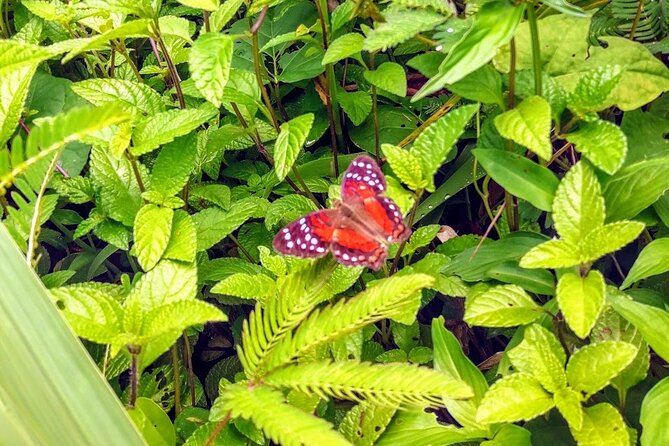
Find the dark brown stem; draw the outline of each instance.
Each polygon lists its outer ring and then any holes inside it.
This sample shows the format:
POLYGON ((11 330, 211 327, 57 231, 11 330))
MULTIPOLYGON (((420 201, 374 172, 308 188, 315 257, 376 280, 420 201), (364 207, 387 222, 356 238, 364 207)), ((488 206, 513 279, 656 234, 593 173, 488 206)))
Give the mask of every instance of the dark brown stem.
POLYGON ((171 347, 171 354, 173 373, 174 390, 175 390, 174 396, 174 400, 175 416, 178 416, 181 412, 181 377, 177 346, 176 344, 171 347))
POLYGON ((231 414, 232 413, 228 412, 223 419, 222 419, 215 425, 214 429, 209 437, 205 442, 204 446, 212 446, 216 441, 218 437, 222 431, 231 419, 231 414))
POLYGON ((243 247, 239 241, 234 235, 230 234, 228 236, 233 242, 236 246, 239 251, 250 261, 248 262, 255 263, 255 261, 248 251, 243 247))
POLYGON ((638 0, 638 4, 636 13, 630 32, 629 39, 634 41, 634 37, 640 20, 641 13, 643 9, 644 4, 644 0, 638 0))
POLYGON ((155 39, 159 46, 168 68, 173 85, 175 89, 180 108, 185 109, 186 107, 185 100, 181 86, 181 81, 176 68, 167 49, 161 34, 158 22, 159 21, 155 20, 155 39))
POLYGON ((262 95, 263 101, 269 113, 272 124, 278 132, 279 130, 279 125, 268 93, 264 85, 262 77, 262 69, 265 67, 262 64, 258 38, 258 31, 262 24, 267 13, 267 6, 262 11, 256 22, 251 26, 252 36, 252 49, 254 70, 257 83, 262 95))
POLYGON ((205 10, 204 12, 203 10, 203 19, 205 30, 205 32, 211 32, 210 21, 210 12, 205 10))
MULTIPOLYGON (((408 218, 407 225, 410 228, 412 228, 416 213, 423 191, 420 190, 416 192, 416 197, 408 218)), ((404 240, 399 247, 396 255, 389 271, 389 275, 394 274, 397 270, 400 258, 404 248, 408 240, 404 240)))
POLYGON ((141 351, 141 347, 136 345, 128 345, 127 347, 129 352, 131 356, 130 371, 130 392, 128 405, 130 408, 134 408, 136 403, 137 397, 137 392, 139 379, 138 362, 138 356, 141 351))
POLYGON ((183 353, 184 361, 186 365, 188 373, 188 379, 191 401, 191 405, 195 406, 196 402, 195 387, 195 381, 193 368, 192 363, 192 354, 189 340, 187 335, 185 331, 182 333, 183 341, 183 345, 184 351, 183 353))
POLYGON ((126 156, 129 161, 130 161, 133 172, 134 175, 141 193, 145 193, 145 186, 141 177, 141 173, 140 173, 136 158, 128 153, 126 151, 126 156))

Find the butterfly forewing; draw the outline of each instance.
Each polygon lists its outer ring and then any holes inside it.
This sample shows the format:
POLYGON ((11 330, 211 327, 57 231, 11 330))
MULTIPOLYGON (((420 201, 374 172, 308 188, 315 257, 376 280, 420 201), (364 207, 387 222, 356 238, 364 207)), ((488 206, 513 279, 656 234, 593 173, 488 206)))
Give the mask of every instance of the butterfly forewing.
POLYGON ((282 229, 275 237, 273 241, 273 246, 275 250, 284 254, 307 258, 312 257, 320 257, 326 255, 330 245, 335 228, 333 224, 336 219, 336 210, 326 209, 313 212, 291 223, 282 229))
POLYGON ((360 156, 353 160, 346 171, 342 182, 341 195, 343 201, 368 197, 375 196, 385 193, 386 187, 386 183, 384 175, 374 160, 367 156, 360 156))

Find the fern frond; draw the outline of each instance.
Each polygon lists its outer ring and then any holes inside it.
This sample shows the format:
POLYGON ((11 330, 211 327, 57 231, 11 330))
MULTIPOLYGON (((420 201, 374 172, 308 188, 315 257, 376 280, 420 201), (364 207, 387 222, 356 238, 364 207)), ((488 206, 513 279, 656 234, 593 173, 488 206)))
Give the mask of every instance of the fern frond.
POLYGON ((267 359, 267 371, 282 366, 303 355, 319 345, 331 342, 341 337, 356 331, 365 326, 383 319, 397 317, 409 310, 416 307, 415 302, 420 299, 420 291, 434 283, 434 278, 425 274, 411 274, 400 276, 394 276, 380 281, 374 286, 348 300, 341 300, 334 304, 312 314, 299 326, 293 335, 284 337, 267 359))
POLYGON ((235 384, 226 387, 212 409, 212 413, 224 414, 229 412, 233 418, 241 417, 250 420, 276 443, 282 446, 348 446, 352 445, 338 432, 333 430, 333 426, 326 421, 316 417, 286 403, 282 393, 266 386, 248 387, 242 384, 235 384))
POLYGON ((464 399, 474 396, 471 388, 463 381, 457 380, 430 368, 401 363, 380 364, 362 363, 355 361, 334 362, 326 361, 318 361, 284 367, 273 372, 263 380, 267 384, 294 389, 307 393, 314 393, 322 397, 330 396, 339 399, 389 406, 401 404, 419 406, 444 406, 443 398, 456 399, 464 399))
POLYGON ((94 108, 83 107, 73 109, 65 113, 41 121, 31 132, 26 143, 25 153, 14 147, 10 157, 8 153, 8 149, 0 148, 0 158, 11 159, 11 166, 6 163, 0 163, 4 167, 0 172, 0 195, 4 195, 5 191, 15 182, 17 177, 24 174, 33 166, 44 160, 53 156, 68 143, 74 141, 99 130, 124 121, 131 117, 114 103, 94 108), (5 152, 4 156, 1 152, 5 152))
POLYGON ((275 296, 264 301, 264 306, 258 303, 248 319, 243 322, 241 346, 237 347, 238 355, 248 377, 259 377, 262 373, 267 357, 281 340, 295 327, 304 320, 317 304, 333 296, 330 280, 333 268, 324 267, 323 262, 319 261, 304 268, 277 281, 277 292, 275 296))

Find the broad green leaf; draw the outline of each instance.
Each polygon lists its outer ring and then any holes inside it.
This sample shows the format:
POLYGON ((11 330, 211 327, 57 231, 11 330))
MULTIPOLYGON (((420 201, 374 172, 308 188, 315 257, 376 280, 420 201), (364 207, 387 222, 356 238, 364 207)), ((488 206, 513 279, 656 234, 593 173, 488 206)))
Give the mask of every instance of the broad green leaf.
POLYGON ((52 299, 60 309, 62 314, 78 336, 91 341, 102 344, 112 343, 115 338, 122 332, 121 325, 123 311, 120 304, 116 298, 103 290, 85 286, 74 285, 69 287, 55 288, 49 291, 52 299))
MULTIPOLYGON (((233 423, 227 424, 222 430, 218 430, 217 423, 213 422, 207 422, 204 424, 196 424, 197 428, 194 432, 187 437, 184 446, 204 446, 215 433, 218 432, 215 441, 208 446, 247 446, 250 440, 243 435, 235 427, 233 423)), ((186 415, 187 408, 181 413, 186 415)), ((178 418, 176 422, 179 431, 178 418)))
POLYGON ((623 289, 640 280, 669 271, 669 238, 659 238, 654 240, 644 247, 629 271, 620 288, 623 289))
POLYGON ((607 288, 607 299, 617 313, 630 322, 640 331, 644 339, 657 354, 659 356, 665 360, 669 360, 669 345, 666 341, 666 335, 669 331, 669 312, 659 308, 635 302, 623 293, 611 287, 607 288))
POLYGON ((29 92, 30 84, 37 67, 37 63, 33 65, 24 65, 12 70, 0 69, 0 103, 0 147, 4 147, 18 125, 23 109, 23 105, 29 92))
POLYGON ((580 249, 581 251, 581 263, 593 261, 606 254, 617 251, 637 238, 644 228, 644 223, 633 221, 620 221, 607 224, 590 232, 582 241, 580 249))
POLYGON ((113 220, 106 219, 95 227, 94 232, 95 235, 102 240, 122 250, 126 251, 130 249, 129 246, 132 235, 131 231, 125 226, 123 224, 113 220))
POLYGON ((270 249, 264 246, 258 246, 260 261, 262 266, 271 272, 278 277, 283 276, 287 273, 286 261, 284 257, 280 255, 276 255, 271 253, 270 249))
POLYGON ((275 281, 263 274, 254 274, 238 273, 230 276, 212 287, 211 292, 217 294, 221 294, 239 297, 249 299, 254 299, 262 302, 269 298, 274 297, 275 289, 275 281))
POLYGON ((515 369, 520 372, 532 374, 546 390, 553 393, 566 387, 567 381, 564 369, 566 358, 561 345, 553 333, 536 323, 525 328, 522 341, 515 347, 508 351, 508 356, 515 369))
POLYGON ((495 382, 486 393, 478 408, 477 415, 477 422, 488 424, 506 422, 512 422, 531 419, 543 414, 554 406, 552 395, 546 392, 534 377, 525 373, 513 373, 502 378, 495 382))
POLYGON ((178 0, 178 2, 187 6, 208 11, 214 11, 218 8, 219 4, 219 0, 178 0))
POLYGON ((191 216, 183 210, 175 210, 174 215, 171 233, 169 241, 162 258, 168 259, 177 260, 191 263, 195 261, 197 242, 197 232, 191 216))
POLYGON ((95 105, 99 106, 111 102, 120 102, 123 106, 133 110, 137 110, 147 115, 154 115, 164 111, 165 107, 161 97, 156 91, 145 84, 130 80, 110 78, 98 78, 96 79, 89 79, 74 83, 71 88, 78 95, 95 105))
POLYGON ((311 79, 316 77, 326 70, 322 63, 322 59, 324 54, 323 50, 319 46, 311 45, 306 45, 298 50, 284 55, 279 60, 282 71, 278 78, 281 82, 294 83, 307 79, 311 79))
POLYGON ((215 205, 225 210, 229 209, 231 198, 231 192, 229 187, 222 184, 202 184, 189 189, 189 200, 200 204, 204 201, 215 205))
POLYGON ((555 405, 572 429, 579 430, 582 428, 583 418, 583 410, 581 404, 581 395, 570 388, 563 388, 554 393, 554 399, 555 405))
POLYGON ((433 240, 434 240, 441 228, 439 224, 432 224, 434 225, 421 226, 414 231, 405 246, 404 255, 412 255, 417 250, 428 245, 433 240))
POLYGON ((134 129, 132 138, 133 144, 130 151, 133 155, 137 156, 145 154, 154 150, 161 145, 169 143, 179 136, 185 135, 193 130, 217 114, 217 110, 210 106, 208 107, 179 110, 170 110, 154 115, 139 123, 134 129))
POLYGON ((225 0, 217 9, 210 14, 210 20, 211 32, 220 32, 225 26, 235 15, 243 3, 243 0, 225 0))
POLYGON ((551 118, 550 104, 543 98, 539 96, 532 96, 525 99, 514 108, 499 115, 494 118, 494 122, 497 129, 502 136, 528 148, 544 160, 548 160, 552 154, 552 145, 550 140, 551 118))
POLYGON ((426 31, 431 31, 438 25, 446 20, 444 16, 428 10, 396 9, 384 14, 384 22, 378 22, 376 27, 368 33, 364 43, 364 49, 369 52, 374 52, 380 50, 384 51, 401 43, 413 37, 417 34, 426 31))
POLYGON ((518 285, 527 291, 533 293, 551 296, 555 295, 555 279, 553 274, 544 269, 526 269, 519 266, 517 262, 509 261, 511 262, 505 262, 493 267, 487 271, 486 277, 504 283, 518 285))
POLYGON ((347 92, 342 89, 337 92, 337 99, 340 105, 353 124, 357 126, 363 123, 372 110, 372 99, 370 94, 364 91, 347 92))
POLYGON ((669 157, 658 158, 640 161, 622 168, 603 183, 603 192, 606 203, 607 221, 615 221, 633 217, 656 201, 669 187, 669 177, 666 173, 669 166, 669 157))
POLYGON ((600 66, 582 76, 578 81, 574 90, 568 98, 568 107, 574 112, 580 114, 600 111, 608 107, 613 104, 607 102, 607 98, 620 81, 623 73, 620 65, 607 65, 605 66, 600 66))
MULTIPOLYGON (((415 129, 420 123, 413 114, 401 109, 383 104, 379 104, 377 111, 379 127, 379 140, 380 144, 392 144, 397 145, 415 129)), ((375 154, 375 131, 374 120, 370 114, 361 126, 350 128, 349 134, 353 143, 364 150, 371 154, 375 154)), ((469 171, 471 175, 471 168, 469 171)))
POLYGON ((523 256, 519 263, 522 268, 563 268, 577 265, 581 263, 581 258, 578 246, 562 239, 558 240, 551 240, 543 243, 533 248, 523 256))
POLYGON ((457 82, 447 86, 448 90, 464 98, 485 104, 496 104, 503 108, 505 107, 502 91, 502 79, 500 74, 491 65, 487 64, 476 70, 457 82))
POLYGON ((197 242, 198 252, 210 248, 235 230, 251 217, 264 215, 266 206, 266 201, 255 197, 250 197, 236 202, 226 211, 212 207, 208 208, 193 215, 193 220, 197 229, 197 242))
POLYGON ((508 445, 523 446, 531 446, 532 444, 531 439, 532 433, 524 428, 513 424, 503 424, 495 434, 493 439, 484 441, 480 443, 480 446, 504 446, 508 445))
POLYGON ((233 39, 225 34, 217 33, 204 33, 195 42, 189 53, 189 67, 191 75, 198 90, 203 94, 205 98, 215 106, 220 107, 223 100, 224 90, 229 78, 233 52, 233 39))
POLYGON ((641 434, 641 446, 647 446, 665 444, 669 443, 669 430, 665 421, 669 416, 669 377, 665 377, 656 384, 645 396, 641 405, 640 422, 643 427, 641 434))
POLYGON ((116 13, 135 15, 141 17, 151 17, 154 15, 153 6, 150 2, 150 0, 88 0, 85 5, 116 13))
POLYGON ((625 342, 615 341, 602 341, 582 347, 573 354, 566 367, 567 379, 571 388, 588 396, 593 394, 604 388, 618 374, 631 363, 637 353, 637 348, 633 345, 625 342))
POLYGON ((471 441, 479 441, 488 436, 486 430, 474 428, 459 428, 452 424, 448 425, 438 422, 434 413, 428 413, 423 410, 408 410, 399 410, 384 433, 374 445, 379 446, 393 446, 410 444, 414 446, 428 446, 437 444, 442 445, 458 444, 471 441))
POLYGON ((362 50, 364 38, 361 34, 355 33, 347 33, 339 37, 330 43, 321 63, 325 65, 337 62, 348 57, 354 56, 362 50))
POLYGON ((129 415, 148 444, 159 446, 173 446, 176 441, 176 434, 172 423, 169 417, 162 408, 154 401, 145 397, 138 397, 134 407, 128 410, 129 415))
POLYGON ((397 407, 393 406, 388 407, 363 403, 357 405, 347 412, 344 418, 339 425, 338 429, 348 439, 357 446, 372 446, 378 438, 384 431, 386 427, 393 417, 397 410, 397 407))
POLYGON ((373 85, 383 90, 402 97, 406 96, 407 84, 406 73, 402 66, 393 62, 385 62, 379 66, 376 70, 370 71, 368 70, 364 72, 364 78, 373 85))
POLYGON ((475 293, 466 299, 464 320, 470 325, 490 327, 510 327, 527 324, 536 320, 542 313, 541 309, 521 287, 514 285, 501 285, 492 287, 483 293, 475 293))
POLYGON ((587 17, 587 13, 582 9, 578 6, 574 5, 569 2, 565 0, 543 0, 542 3, 566 15, 569 15, 575 17, 587 17))
POLYGON ((188 181, 193 170, 197 159, 197 141, 194 135, 178 138, 163 147, 160 151, 153 166, 151 174, 151 190, 159 192, 163 197, 169 197, 177 194, 181 191, 188 181))
POLYGON ((416 139, 411 149, 411 154, 418 159, 423 173, 422 177, 429 182, 427 189, 429 191, 434 191, 434 182, 433 177, 446 159, 457 141, 464 131, 465 127, 475 113, 478 109, 478 105, 466 105, 450 112, 423 130, 416 139))
POLYGON ((581 429, 577 430, 570 426, 571 432, 579 445, 629 446, 630 440, 628 429, 622 417, 616 408, 607 403, 601 403, 594 406, 583 408, 583 421, 581 429))
POLYGON ((210 321, 226 321, 227 317, 222 311, 215 306, 203 301, 194 299, 183 299, 159 306, 148 312, 145 317, 142 328, 142 334, 146 336, 153 337, 174 332, 180 332, 191 326, 199 324, 203 324, 210 321))
POLYGON ((159 261, 167 248, 170 238, 174 213, 172 209, 158 207, 152 204, 146 204, 137 213, 134 224, 134 236, 135 244, 134 248, 141 267, 146 271, 152 269, 159 261))
POLYGON ((553 217, 557 231, 564 240, 574 243, 579 243, 587 234, 603 225, 604 221, 604 200, 601 194, 600 185, 593 171, 585 162, 581 161, 573 166, 561 181, 556 191, 553 206, 553 217))
POLYGON ((307 113, 282 124, 281 129, 276 141, 274 151, 275 165, 275 169, 278 179, 282 180, 288 175, 305 143, 314 121, 314 114, 307 113))
POLYGON ((19 42, 15 40, 9 40, 5 39, 0 42, 0 72, 2 72, 3 76, 12 71, 19 71, 24 68, 31 67, 35 68, 41 62, 57 54, 52 48, 45 47, 19 42))
POLYGON ((403 149, 397 146, 389 144, 382 144, 381 149, 392 169, 394 174, 405 184, 415 191, 425 188, 428 184, 428 180, 424 178, 419 160, 415 157, 411 151, 403 149))
POLYGON ((559 181, 549 169, 534 162, 521 155, 506 151, 491 149, 478 149, 471 151, 492 179, 512 194, 529 202, 540 210, 551 211, 554 197, 559 181))
POLYGON ((280 223, 286 224, 291 221, 296 219, 301 216, 310 212, 317 210, 315 204, 309 199, 301 195, 291 194, 276 200, 269 205, 265 218, 265 226, 269 231, 280 223))
POLYGON ((585 278, 569 271, 560 277, 557 287, 557 300, 566 322, 578 337, 584 338, 589 334, 603 308, 605 287, 604 277, 596 270, 590 270, 585 278))
POLYGON ((627 140, 625 135, 619 127, 611 122, 600 120, 593 121, 584 123, 577 131, 570 133, 565 136, 568 141, 575 145, 576 149, 583 154, 596 166, 605 172, 611 175, 615 173, 623 164, 627 151, 627 140))
POLYGON ((126 22, 107 31, 93 37, 83 38, 79 38, 72 41, 74 44, 72 49, 63 57, 62 62, 64 64, 70 61, 78 55, 91 50, 99 49, 103 49, 108 42, 117 39, 123 39, 133 37, 149 37, 152 24, 152 20, 143 18, 126 22))
MULTIPOLYGON (((567 94, 560 84, 546 73, 542 71, 542 97, 547 100, 550 105, 552 117, 555 122, 560 122, 562 114, 566 108, 567 100, 567 94)), ((533 69, 520 70, 516 72, 516 93, 519 97, 524 98, 530 97, 535 95, 535 82, 533 69)))
POLYGON ((445 84, 453 84, 484 65, 491 60, 499 48, 510 41, 524 14, 524 5, 514 6, 505 1, 498 0, 483 4, 474 16, 474 21, 472 26, 462 39, 454 46, 440 66, 437 75, 433 77, 413 96, 412 101, 417 101, 441 89, 445 84))

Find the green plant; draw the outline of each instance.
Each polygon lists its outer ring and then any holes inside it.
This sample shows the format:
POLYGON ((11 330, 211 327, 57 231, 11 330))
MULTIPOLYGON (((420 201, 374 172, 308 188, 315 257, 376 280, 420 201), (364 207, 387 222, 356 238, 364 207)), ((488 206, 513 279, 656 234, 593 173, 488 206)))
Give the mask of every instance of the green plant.
POLYGON ((60 313, 82 340, 149 445, 441 444, 524 445, 554 442, 601 445, 666 444, 668 320, 666 301, 669 158, 667 154, 669 70, 666 66, 666 16, 661 2, 470 1, 451 4, 430 0, 348 1, 300 0, 128 0, 26 1, 0 4, 0 218, 27 262, 38 273, 60 313), (278 256, 269 249, 281 226, 338 200, 342 173, 360 151, 375 157, 387 175, 387 195, 397 203, 413 233, 407 241, 389 247, 388 261, 376 272, 339 265, 330 258, 312 260, 278 256))

